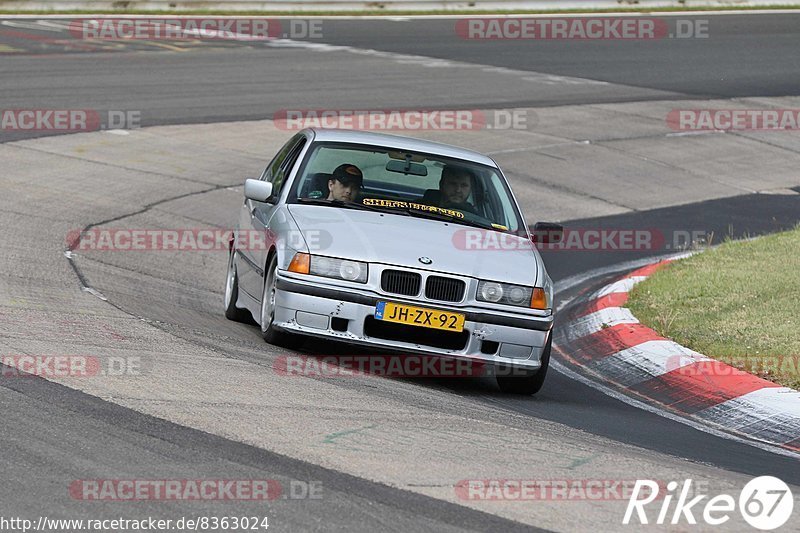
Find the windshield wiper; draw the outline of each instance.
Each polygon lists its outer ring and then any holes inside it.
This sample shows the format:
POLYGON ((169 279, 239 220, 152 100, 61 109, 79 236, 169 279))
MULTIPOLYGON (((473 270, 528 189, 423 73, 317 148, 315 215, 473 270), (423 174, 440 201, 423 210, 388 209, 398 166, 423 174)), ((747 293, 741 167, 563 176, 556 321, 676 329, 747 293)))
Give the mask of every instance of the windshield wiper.
POLYGON ((376 211, 383 211, 382 209, 356 202, 322 198, 299 198, 296 200, 300 203, 315 205, 321 205, 365 210, 376 211))

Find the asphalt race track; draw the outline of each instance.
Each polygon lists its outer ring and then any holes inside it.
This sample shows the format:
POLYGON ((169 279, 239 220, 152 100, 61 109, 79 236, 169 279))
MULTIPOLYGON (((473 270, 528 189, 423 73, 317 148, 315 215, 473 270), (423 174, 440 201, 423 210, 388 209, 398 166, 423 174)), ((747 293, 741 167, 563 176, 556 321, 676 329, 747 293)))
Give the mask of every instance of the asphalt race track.
MULTIPOLYGON (((800 498, 800 463, 796 454, 708 433, 612 397, 590 384, 552 368, 542 392, 530 399, 502 394, 489 379, 300 378, 281 375, 275 361, 292 352, 263 343, 257 327, 227 321, 221 312, 227 254, 223 251, 166 252, 78 251, 65 257, 68 233, 88 228, 230 228, 234 223, 245 177, 257 175, 292 132, 275 126, 273 115, 287 109, 479 109, 494 127, 503 111, 525 117, 524 127, 412 132, 408 134, 472 148, 494 156, 508 176, 528 220, 562 221, 568 228, 648 231, 659 243, 644 250, 556 251, 542 253, 564 304, 638 261, 684 250, 687 235, 699 245, 790 229, 800 221, 800 138, 797 131, 675 132, 665 120, 672 109, 800 109, 800 14, 686 16, 709 21, 708 38, 643 41, 468 41, 455 34, 456 19, 322 20, 323 37, 267 41, 96 42, 75 40, 63 19, 14 18, 0 21, 0 109, 77 109, 134 113, 139 128, 78 133, 0 130, 0 244, 0 355, 89 355, 104 364, 134 361, 135 371, 81 378, 20 378, 4 366, 0 380, 2 517, 105 518, 267 516, 274 531, 620 530, 627 500, 514 501, 466 499, 457 489, 460 481, 479 479, 572 480, 695 480, 708 494, 735 493, 754 475, 778 475, 800 498), (77 481, 98 479, 275 480, 284 490, 275 501, 86 501, 69 490, 77 481)), ((348 347, 310 340, 299 351, 310 356, 353 352, 348 347)), ((736 515, 725 530, 752 530, 736 515)))

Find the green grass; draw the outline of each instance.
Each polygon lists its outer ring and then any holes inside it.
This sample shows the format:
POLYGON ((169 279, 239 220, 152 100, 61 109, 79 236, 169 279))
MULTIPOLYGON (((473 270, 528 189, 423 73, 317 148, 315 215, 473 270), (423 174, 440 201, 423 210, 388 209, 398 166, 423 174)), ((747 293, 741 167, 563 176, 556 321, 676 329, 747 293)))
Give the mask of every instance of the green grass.
POLYGON ((593 9, 575 9, 553 10, 519 9, 497 10, 486 9, 470 10, 413 10, 367 9, 359 11, 316 10, 312 11, 245 10, 239 11, 212 9, 175 9, 171 10, 115 9, 105 9, 83 10, 79 9, 65 10, 46 9, 42 10, 23 10, 1 9, 4 2, 0 1, 0 14, 63 15, 113 14, 118 15, 212 15, 245 16, 291 16, 302 17, 325 16, 371 16, 382 15, 391 16, 414 15, 475 15, 589 13, 659 13, 701 11, 746 11, 800 9, 800 4, 775 4, 751 7, 730 5, 680 7, 682 6, 654 7, 628 7, 593 9))
POLYGON ((729 241, 704 252, 668 265, 634 288, 627 305, 638 319, 662 335, 703 354, 784 385, 800 390, 800 227, 793 230, 748 241, 729 241))

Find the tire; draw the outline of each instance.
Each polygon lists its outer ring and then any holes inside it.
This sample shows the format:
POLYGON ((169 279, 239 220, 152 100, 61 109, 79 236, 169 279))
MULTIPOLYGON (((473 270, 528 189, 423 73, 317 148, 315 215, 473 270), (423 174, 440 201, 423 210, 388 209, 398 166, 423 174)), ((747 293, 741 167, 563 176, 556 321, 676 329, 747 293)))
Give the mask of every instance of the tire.
POLYGON ((533 374, 522 376, 497 376, 496 380, 501 391, 505 393, 523 395, 534 395, 539 392, 544 383, 548 369, 552 343, 552 332, 548 337, 546 345, 541 358, 541 367, 533 374))
POLYGON ((238 322, 251 323, 252 320, 248 311, 236 307, 236 303, 238 298, 238 275, 235 266, 235 250, 231 250, 229 254, 229 258, 227 270, 226 285, 224 301, 225 311, 225 317, 230 320, 238 322))
POLYGON ((277 275, 277 255, 272 255, 265 270, 264 286, 262 292, 260 324, 262 336, 267 343, 278 346, 293 349, 300 347, 303 342, 303 337, 276 329, 273 324, 274 318, 276 285, 277 275))

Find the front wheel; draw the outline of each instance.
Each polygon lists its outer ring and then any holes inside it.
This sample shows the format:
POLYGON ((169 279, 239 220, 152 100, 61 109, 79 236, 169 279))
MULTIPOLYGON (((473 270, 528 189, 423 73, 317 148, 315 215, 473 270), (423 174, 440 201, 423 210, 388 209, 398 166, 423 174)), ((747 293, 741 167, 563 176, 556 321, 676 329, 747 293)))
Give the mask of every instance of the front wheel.
POLYGON ((552 332, 548 337, 546 345, 541 358, 541 367, 533 374, 521 376, 497 376, 496 380, 501 391, 506 393, 524 395, 533 395, 539 392, 544 383, 549 366, 549 362, 552 343, 552 332))
POLYGON ((233 321, 242 322, 248 322, 252 323, 249 312, 235 306, 238 298, 238 277, 235 265, 235 250, 232 249, 229 255, 224 301, 226 318, 233 321))
POLYGON ((268 264, 265 274, 265 280, 262 294, 260 323, 262 336, 266 342, 275 345, 290 348, 296 348, 300 346, 303 341, 302 337, 276 329, 274 325, 275 311, 277 276, 277 255, 273 255, 268 264))

